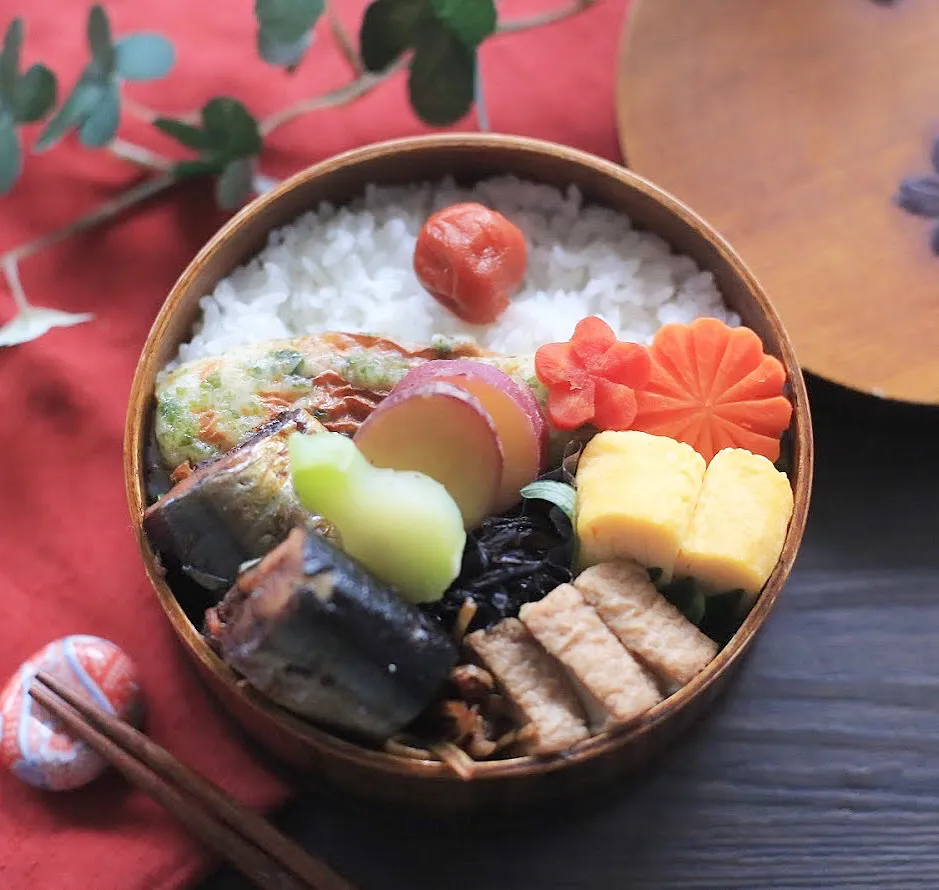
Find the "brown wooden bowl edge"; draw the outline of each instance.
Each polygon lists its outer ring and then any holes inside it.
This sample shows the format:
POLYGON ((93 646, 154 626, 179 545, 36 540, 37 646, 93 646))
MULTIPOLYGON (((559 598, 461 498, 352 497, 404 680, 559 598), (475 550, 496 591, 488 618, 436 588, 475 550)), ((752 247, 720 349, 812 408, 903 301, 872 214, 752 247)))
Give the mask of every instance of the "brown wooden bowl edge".
POLYGON ((811 492, 814 446, 805 384, 784 326, 758 282, 729 244, 705 221, 684 204, 643 177, 581 151, 538 140, 477 134, 448 134, 392 140, 345 152, 296 174, 237 214, 204 246, 175 283, 156 318, 140 355, 130 396, 124 443, 124 466, 131 519, 149 579, 179 639, 200 668, 230 688, 262 722, 271 722, 317 750, 318 755, 391 775, 448 782, 462 782, 443 765, 433 761, 415 761, 355 746, 282 711, 239 683, 235 675, 206 644, 163 579, 140 523, 143 503, 142 468, 143 435, 152 406, 151 379, 154 347, 166 329, 184 285, 240 224, 307 179, 344 164, 359 163, 386 152, 432 150, 435 145, 465 143, 480 151, 491 145, 559 155, 564 161, 590 165, 599 172, 627 179, 708 240, 741 280, 777 333, 790 379, 790 389, 796 411, 793 449, 799 465, 795 507, 782 556, 759 599, 730 642, 697 678, 648 712, 632 726, 587 740, 564 757, 545 760, 527 757, 481 764, 476 781, 489 782, 500 779, 553 772, 611 753, 684 711, 724 677, 744 654, 771 611, 792 568, 805 527, 811 492))

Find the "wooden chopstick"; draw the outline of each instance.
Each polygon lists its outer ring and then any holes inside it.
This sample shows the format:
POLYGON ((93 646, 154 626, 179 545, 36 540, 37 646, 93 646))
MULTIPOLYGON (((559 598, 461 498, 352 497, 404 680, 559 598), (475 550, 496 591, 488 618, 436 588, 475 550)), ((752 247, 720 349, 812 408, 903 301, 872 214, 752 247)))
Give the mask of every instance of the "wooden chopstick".
POLYGON ((165 778, 199 798, 207 809, 318 890, 353 890, 353 886, 320 861, 310 856, 297 844, 279 832, 264 819, 239 803, 220 788, 193 771, 133 727, 99 708, 47 673, 39 672, 36 678, 63 699, 102 732, 165 778))
POLYGON ((353 890, 352 885, 278 831, 261 817, 244 807, 222 790, 191 770, 134 728, 83 698, 46 672, 39 672, 30 686, 30 694, 130 780, 155 798, 216 853, 228 860, 266 890, 353 890))
POLYGON ((289 872, 282 868, 266 853, 247 843, 243 837, 223 823, 214 821, 205 811, 167 783, 159 776, 85 721, 78 711, 66 703, 48 688, 34 681, 30 688, 30 695, 53 713, 70 730, 85 741, 131 781, 155 798, 208 847, 231 862, 264 890, 287 888, 291 890, 307 890, 311 885, 299 881, 289 872))

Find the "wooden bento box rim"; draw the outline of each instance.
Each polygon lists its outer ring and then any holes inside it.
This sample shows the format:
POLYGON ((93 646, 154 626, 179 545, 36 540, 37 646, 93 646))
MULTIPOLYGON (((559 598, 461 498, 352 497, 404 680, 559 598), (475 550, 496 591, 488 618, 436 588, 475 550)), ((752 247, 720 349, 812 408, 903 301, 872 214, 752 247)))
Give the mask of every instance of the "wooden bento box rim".
MULTIPOLYGON (((551 772, 601 756, 625 745, 668 717, 677 714, 731 670, 769 614, 791 570, 806 523, 813 474, 813 439, 805 384, 785 329, 754 276, 725 240, 688 207, 647 180, 615 164, 576 149, 524 137, 484 134, 445 134, 391 140, 348 151, 299 172, 242 209, 208 241, 177 280, 152 325, 135 372, 129 400, 124 443, 124 468, 130 513, 147 574, 174 629, 203 671, 215 678, 246 709, 316 749, 319 756, 337 758, 355 767, 399 775, 462 782, 441 762, 412 759, 354 745, 293 716, 244 684, 208 646, 166 583, 140 523, 145 503, 143 450, 153 408, 153 388, 157 372, 168 361, 191 328, 199 307, 194 295, 205 292, 221 277, 256 253, 270 229, 284 225, 321 200, 290 201, 314 182, 338 176, 354 179, 360 192, 374 178, 360 173, 360 168, 394 156, 398 172, 412 164, 413 175, 386 178, 384 182, 416 182, 444 175, 434 167, 447 167, 454 156, 472 157, 473 179, 502 172, 525 177, 524 171, 548 164, 556 169, 578 169, 580 181, 617 181, 682 223, 702 240, 700 251, 708 251, 740 281, 763 315, 762 339, 768 326, 789 375, 789 395, 794 404, 790 477, 794 488, 794 511, 780 561, 752 610, 730 641, 700 675, 628 726, 587 739, 562 756, 544 760, 531 756, 478 763, 472 782, 551 772), (226 243, 248 232, 238 250, 221 259, 226 243), (282 204, 291 212, 274 214, 274 222, 257 223, 282 204)), ((539 182, 537 171, 529 177, 539 182)))

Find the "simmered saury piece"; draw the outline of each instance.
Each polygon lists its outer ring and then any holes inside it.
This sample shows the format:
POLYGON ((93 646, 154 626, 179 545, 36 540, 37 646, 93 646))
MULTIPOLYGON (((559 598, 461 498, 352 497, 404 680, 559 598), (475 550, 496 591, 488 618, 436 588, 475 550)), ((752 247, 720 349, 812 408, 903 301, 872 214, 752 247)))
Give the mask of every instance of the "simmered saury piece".
POLYGON ((631 561, 618 561, 599 564, 585 570, 575 579, 574 584, 586 602, 592 607, 623 644, 650 669, 667 689, 678 689, 694 678, 717 654, 718 646, 674 607, 653 585, 645 568, 631 561))
POLYGON ((198 467, 146 510, 143 521, 145 530, 155 548, 166 558, 173 560, 203 586, 223 592, 231 586, 242 563, 262 556, 284 539, 292 528, 309 520, 325 530, 326 524, 309 517, 294 492, 291 482, 287 441, 291 433, 321 433, 322 425, 300 409, 282 413, 229 452, 198 467))
POLYGON ((520 749, 527 754, 548 754, 563 751, 590 736, 584 713, 573 690, 558 663, 544 651, 524 625, 517 618, 507 618, 488 630, 479 630, 467 636, 465 642, 495 677, 518 709, 529 732, 529 739, 520 749))
POLYGON ((520 609, 520 618, 545 650, 556 658, 568 671, 591 717, 592 728, 600 731, 632 720, 659 702, 662 696, 648 671, 633 657, 571 584, 562 584, 540 601, 526 604, 520 609))
POLYGON ((544 392, 534 375, 533 356, 488 355, 472 344, 460 343, 410 349, 377 337, 339 333, 327 333, 236 347, 219 357, 202 358, 161 373, 157 380, 155 434, 164 462, 169 469, 188 461, 194 463, 227 451, 259 425, 291 406, 306 408, 331 431, 351 434, 410 369, 429 360, 457 357, 469 358, 498 367, 542 397, 544 392))
POLYGON ((443 687, 459 653, 442 629, 318 534, 299 527, 259 563, 241 575, 220 605, 207 612, 207 636, 226 662, 259 691, 295 714, 381 742, 412 722, 443 687))

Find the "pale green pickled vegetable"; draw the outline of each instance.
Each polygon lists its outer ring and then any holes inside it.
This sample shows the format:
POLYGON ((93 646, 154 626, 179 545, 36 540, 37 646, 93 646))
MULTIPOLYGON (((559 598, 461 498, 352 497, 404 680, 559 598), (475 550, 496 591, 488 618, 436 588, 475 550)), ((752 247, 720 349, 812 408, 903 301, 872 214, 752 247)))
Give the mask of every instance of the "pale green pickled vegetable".
POLYGON ((322 433, 314 435, 293 435, 289 441, 290 462, 293 485, 301 504, 308 510, 323 517, 338 530, 343 551, 411 602, 431 602, 440 598, 459 573, 466 539, 461 511, 444 486, 423 473, 372 467, 351 439, 337 433, 322 433))

